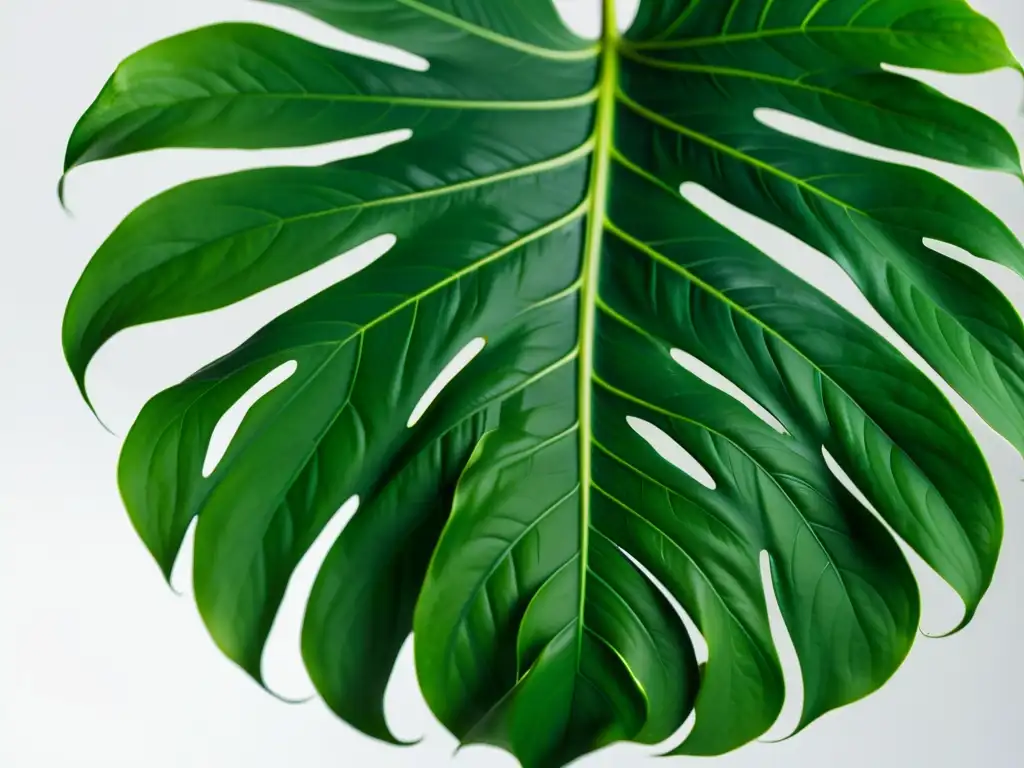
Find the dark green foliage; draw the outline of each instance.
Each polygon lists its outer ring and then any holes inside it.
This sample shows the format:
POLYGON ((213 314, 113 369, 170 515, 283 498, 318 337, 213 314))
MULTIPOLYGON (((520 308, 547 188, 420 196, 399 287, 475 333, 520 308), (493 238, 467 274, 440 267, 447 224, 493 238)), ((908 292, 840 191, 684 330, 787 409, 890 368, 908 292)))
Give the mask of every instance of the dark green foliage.
POLYGON ((964 73, 1017 65, 996 28, 960 0, 644 0, 632 30, 620 38, 610 5, 600 41, 581 40, 565 29, 548 0, 277 0, 347 31, 424 56, 431 68, 417 72, 327 49, 265 27, 225 23, 157 43, 125 60, 73 132, 66 166, 161 147, 288 147, 411 127, 413 137, 375 154, 315 167, 273 168, 196 181, 168 191, 135 210, 96 254, 72 295, 64 325, 65 352, 78 382, 101 344, 129 326, 220 308, 304 272, 379 234, 395 233, 398 245, 366 269, 277 318, 236 350, 148 402, 125 442, 119 484, 136 530, 167 574, 196 516, 195 589, 200 611, 219 647, 256 679, 269 631, 296 564, 344 501, 357 493, 362 503, 320 570, 304 624, 304 659, 324 700, 355 728, 390 741, 382 695, 400 646, 413 631, 419 680, 432 711, 462 742, 499 744, 530 768, 555 768, 613 741, 664 742, 696 708, 696 728, 674 753, 719 755, 762 735, 783 704, 782 674, 770 633, 759 559, 767 551, 775 589, 801 664, 805 694, 801 726, 880 687, 905 659, 919 622, 918 587, 894 538, 828 470, 822 448, 836 459, 888 524, 963 596, 969 620, 992 577, 1003 530, 997 493, 979 448, 940 390, 870 327, 683 199, 679 185, 693 181, 833 257, 887 321, 997 430, 1024 449, 1024 329, 1015 310, 984 277, 922 244, 931 237, 1024 272, 1024 250, 1002 222, 962 192, 931 174, 835 151, 780 134, 754 118, 756 107, 772 107, 870 142, 958 164, 1020 174, 1017 149, 999 124, 881 63, 964 73), (298 371, 254 406, 211 476, 200 471, 217 421, 255 382, 290 360, 298 371), (659 428, 697 459, 714 479, 713 491, 664 460, 626 421, 633 416, 659 428), (785 426, 780 432, 673 360, 678 348, 737 384, 785 426), (460 349, 481 336, 487 345, 412 428, 406 422, 425 389, 460 349), (711 657, 700 672, 687 629, 647 571, 679 601, 706 639, 711 657))

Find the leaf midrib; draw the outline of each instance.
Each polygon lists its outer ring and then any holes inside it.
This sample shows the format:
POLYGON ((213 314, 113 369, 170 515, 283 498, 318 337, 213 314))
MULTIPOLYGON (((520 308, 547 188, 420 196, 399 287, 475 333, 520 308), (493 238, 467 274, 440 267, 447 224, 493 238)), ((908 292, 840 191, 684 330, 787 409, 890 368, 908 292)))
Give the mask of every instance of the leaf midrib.
POLYGON ((602 39, 603 54, 600 71, 589 196, 589 219, 581 272, 579 333, 580 351, 577 402, 578 407, 580 487, 580 563, 576 669, 579 674, 583 648, 590 521, 593 428, 592 424, 594 355, 596 338, 596 317, 611 170, 618 91, 618 37, 616 0, 603 0, 602 39))

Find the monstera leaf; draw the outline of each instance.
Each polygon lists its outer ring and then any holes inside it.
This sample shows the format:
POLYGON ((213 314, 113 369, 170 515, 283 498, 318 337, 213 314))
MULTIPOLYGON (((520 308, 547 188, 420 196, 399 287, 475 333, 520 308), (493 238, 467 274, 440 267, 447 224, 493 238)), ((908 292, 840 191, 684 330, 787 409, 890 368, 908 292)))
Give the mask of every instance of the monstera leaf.
POLYGON ((319 571, 304 620, 303 656, 319 692, 338 715, 369 735, 394 742, 381 703, 399 648, 412 632, 419 683, 433 713, 461 742, 500 745, 530 768, 557 767, 614 741, 665 742, 695 710, 695 727, 671 754, 719 755, 762 735, 778 716, 784 693, 760 569, 762 553, 800 664, 804 691, 801 726, 880 687, 904 660, 919 624, 919 591, 895 536, 899 536, 961 595, 969 621, 992 578, 1002 532, 1000 504, 987 466, 968 430, 938 388, 888 342, 846 310, 690 203, 681 185, 691 182, 788 232, 837 261, 887 322, 997 430, 1024 449, 1024 327, 1008 301, 979 273, 923 244, 933 238, 1024 273, 1024 249, 993 213, 929 172, 836 151, 776 131, 754 116, 758 107, 779 110, 868 142, 974 168, 1021 173, 1010 135, 989 118, 882 64, 966 74, 1017 65, 996 28, 961 0, 644 0, 631 30, 620 36, 612 2, 606 0, 601 40, 582 40, 564 27, 550 0, 275 0, 345 31, 422 56, 430 66, 417 71, 332 50, 263 26, 224 23, 148 46, 122 63, 73 132, 66 166, 162 147, 286 148, 405 128, 413 135, 374 154, 313 167, 275 167, 194 181, 161 194, 134 211, 99 249, 73 292, 64 323, 65 354, 81 386, 95 352, 122 328, 221 308, 302 273, 373 237, 391 232, 397 243, 381 259, 272 321, 234 351, 149 401, 126 437, 119 483, 135 528, 167 574, 195 517, 194 589, 202 616, 219 647, 259 682, 261 655, 294 567, 343 502, 357 494, 361 504, 319 571), (222 415, 260 380, 289 362, 295 372, 252 407, 215 470, 202 471, 212 433, 222 415), (411 427, 413 409, 440 372, 474 339, 485 347, 411 427), (709 650, 700 666, 686 623, 670 596, 692 620, 709 650), (827 453, 875 508, 877 518, 828 467, 827 453), (684 450, 707 474, 681 471, 670 454, 684 450), (713 385, 706 373, 694 359, 735 386, 713 385))

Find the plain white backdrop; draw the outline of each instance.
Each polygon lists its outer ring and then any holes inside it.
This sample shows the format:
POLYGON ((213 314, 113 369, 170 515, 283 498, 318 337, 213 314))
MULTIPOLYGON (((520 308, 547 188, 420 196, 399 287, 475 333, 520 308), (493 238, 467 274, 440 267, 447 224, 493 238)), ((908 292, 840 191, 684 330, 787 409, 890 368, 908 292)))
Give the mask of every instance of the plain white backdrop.
MULTIPOLYGON (((241 152, 163 151, 87 167, 72 174, 67 188, 71 218, 58 205, 55 191, 69 130, 121 58, 152 41, 203 24, 229 20, 260 20, 321 42, 371 54, 383 52, 293 13, 244 0, 1 0, 0 5, 0 251, 3 255, 0 292, 0 760, 2 768, 318 768, 345 766, 512 767, 515 761, 494 749, 471 748, 452 758, 455 742, 434 721, 417 692, 409 653, 404 654, 388 694, 388 710, 397 733, 425 741, 407 750, 376 744, 336 720, 319 701, 289 706, 265 694, 214 649, 190 598, 170 592, 127 522, 115 486, 115 466, 120 440, 104 431, 81 400, 61 357, 60 326, 64 303, 93 250, 128 211, 148 196, 187 179, 248 167, 287 162, 318 163, 366 148, 353 142, 295 151, 241 152)), ((990 460, 1001 491, 1007 520, 1004 553, 993 587, 971 627, 951 640, 920 639, 904 667, 880 693, 828 716, 791 741, 755 745, 709 763, 717 768, 1019 767, 1023 721, 1024 655, 1018 651, 1024 617, 1024 464, 994 433, 966 414, 990 460)), ((358 254, 231 308, 204 316, 128 331, 102 350, 88 381, 101 417, 122 437, 145 399, 227 350, 287 306, 352 270, 358 254)), ((303 602, 330 532, 299 570, 266 658, 270 685, 289 697, 311 693, 296 650, 303 602)), ((872 314, 834 265, 765 225, 729 210, 716 210, 768 252, 869 319, 872 314)), ((928 82, 998 118, 1024 140, 1020 76, 1007 71, 972 77, 924 75, 928 82)), ((1024 235, 1024 190, 1015 178, 928 164, 978 197, 1024 235)), ((957 605, 930 574, 922 574, 926 630, 939 630, 956 623, 957 605)), ((974 5, 1000 22, 1018 54, 1024 54, 1024 8, 1019 0, 974 0, 974 5)), ((615 747, 583 761, 585 768, 694 763, 649 761, 650 749, 615 747)), ((578 29, 595 29, 596 1, 562 0, 567 17, 578 29)), ((1024 308, 1024 281, 999 268, 984 268, 1024 308)), ((909 158, 838 140, 842 146, 906 162, 909 158)), ((177 587, 188 593, 187 562, 174 574, 177 587)), ((818 130, 810 138, 826 143, 838 141, 818 130)), ((792 722, 792 701, 782 718, 792 722)))

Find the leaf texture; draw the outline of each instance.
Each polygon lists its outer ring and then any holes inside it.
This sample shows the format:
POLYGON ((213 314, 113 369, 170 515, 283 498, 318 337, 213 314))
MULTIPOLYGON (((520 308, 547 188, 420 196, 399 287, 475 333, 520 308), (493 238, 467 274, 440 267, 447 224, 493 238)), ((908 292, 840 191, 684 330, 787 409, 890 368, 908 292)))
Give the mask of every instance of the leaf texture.
POLYGON ((556 768, 613 742, 666 743, 694 712, 696 725, 671 753, 716 756, 760 737, 778 717, 785 694, 759 566, 762 552, 800 663, 805 696, 799 727, 878 689, 909 653, 921 612, 916 582, 887 524, 962 596, 968 623, 991 580, 1003 532, 999 500, 982 453, 941 391, 872 328, 683 198, 679 185, 692 181, 799 238, 838 262, 882 316, 1002 435, 1024 449, 1024 325, 1006 298, 981 274, 924 246, 928 237, 1024 272, 1024 248, 991 212, 944 180, 919 169, 858 157, 781 134, 754 117, 758 108, 773 108, 872 143, 960 165, 1021 175, 1017 147, 997 122, 882 64, 964 73, 1018 66, 995 26, 960 0, 644 0, 632 29, 621 37, 610 0, 600 41, 581 40, 564 27, 550 0, 274 0, 353 33, 427 58, 422 72, 329 49, 264 26, 222 23, 152 44, 121 64, 71 135, 65 167, 163 147, 290 148, 409 127, 413 137, 374 154, 311 167, 270 168, 189 182, 142 204, 100 247, 72 294, 64 320, 64 353, 82 390, 89 361, 110 337, 131 326, 218 309, 284 281, 382 233, 398 241, 380 260, 275 319, 238 348, 148 402, 125 440, 118 474, 132 524, 167 575, 196 517, 194 588, 202 617, 221 650, 261 684, 261 654, 298 561, 345 501, 357 494, 361 505, 326 557, 307 607, 301 650, 317 689, 336 714, 372 737, 398 743, 384 716, 383 695, 401 645, 412 633, 419 683, 434 714, 461 742, 502 746, 529 768, 556 768), (221 416, 267 373, 292 360, 297 372, 250 408, 223 458, 207 477, 201 468, 221 416), (479 337, 487 344, 411 428, 406 422, 423 393, 460 349, 479 337), (777 419, 782 431, 674 361, 675 350, 690 354, 736 385, 777 419), (632 426, 640 418, 701 464, 713 488, 671 464, 632 426), (822 451, 832 455, 878 512, 881 522, 832 474, 822 451), (709 648, 703 665, 674 602, 689 616, 709 648))

